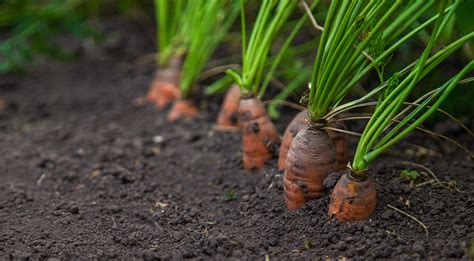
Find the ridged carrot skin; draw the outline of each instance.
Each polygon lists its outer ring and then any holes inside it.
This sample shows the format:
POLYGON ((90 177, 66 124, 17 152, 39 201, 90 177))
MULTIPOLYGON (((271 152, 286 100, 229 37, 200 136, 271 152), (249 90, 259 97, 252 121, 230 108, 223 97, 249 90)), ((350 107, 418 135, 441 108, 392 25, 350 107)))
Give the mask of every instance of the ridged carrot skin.
POLYGON ((240 93, 241 95, 240 87, 234 83, 227 92, 225 96, 218 115, 216 125, 219 127, 238 127, 238 111, 240 99, 240 93))
POLYGON ((288 151, 289 150, 293 139, 298 133, 301 130, 308 125, 308 117, 306 109, 305 110, 298 113, 293 119, 287 127, 284 133, 281 143, 279 151, 278 168, 280 170, 284 170, 285 164, 286 159, 288 151))
MULTIPOLYGON (((278 168, 280 170, 284 170, 285 166, 286 159, 288 151, 295 136, 303 129, 308 126, 309 118, 308 120, 307 110, 302 111, 296 115, 287 127, 283 136, 279 151, 278 168)), ((336 150, 337 170, 341 170, 346 169, 348 161, 347 152, 347 135, 343 133, 327 129, 326 130, 334 144, 336 150)), ((332 128, 347 130, 347 127, 341 122, 331 122, 327 125, 332 128)))
POLYGON ((336 169, 336 153, 335 148, 327 132, 321 129, 313 127, 307 127, 302 130, 296 135, 288 152, 285 165, 284 180, 283 180, 285 200, 288 209, 297 209, 303 207, 304 203, 308 201, 322 196, 325 190, 323 183, 327 176, 336 169))
POLYGON ((147 101, 151 103, 155 104, 158 109, 162 109, 170 103, 176 99, 181 98, 181 91, 179 87, 179 82, 181 70, 182 62, 182 58, 176 57, 171 59, 168 66, 157 70, 153 81, 151 85, 147 94, 147 101))
POLYGON ((371 217, 375 209, 377 201, 375 186, 373 180, 368 176, 358 177, 349 171, 340 178, 340 179, 333 190, 330 201, 328 213, 330 217, 335 218, 340 222, 349 222, 363 220, 367 219, 371 217))
POLYGON ((173 102, 173 105, 167 115, 167 119, 171 122, 173 122, 179 119, 184 118, 188 118, 188 119, 192 118, 198 113, 198 109, 195 105, 193 101, 186 99, 178 99, 173 102))
POLYGON ((257 169, 261 169, 264 165, 266 161, 273 158, 274 147, 278 145, 279 138, 275 127, 267 114, 264 106, 260 99, 251 96, 249 97, 242 97, 239 104, 238 115, 238 120, 242 136, 243 160, 243 166, 245 170, 257 169))

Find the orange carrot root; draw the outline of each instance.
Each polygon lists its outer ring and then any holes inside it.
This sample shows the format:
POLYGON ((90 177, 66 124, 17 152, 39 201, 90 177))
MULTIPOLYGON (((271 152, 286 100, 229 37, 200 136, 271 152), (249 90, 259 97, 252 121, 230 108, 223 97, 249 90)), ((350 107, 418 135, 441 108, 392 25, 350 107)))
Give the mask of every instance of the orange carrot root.
POLYGON ((3 99, 0 98, 0 112, 4 110, 8 107, 8 103, 3 99))
POLYGON ((147 101, 156 105, 160 109, 162 109, 170 103, 176 99, 181 98, 181 92, 179 88, 179 80, 182 62, 182 57, 176 57, 171 59, 169 65, 166 67, 157 71, 154 79, 151 85, 147 94, 147 101))
POLYGON ((192 118, 198 113, 198 109, 192 101, 185 99, 177 99, 179 100, 175 100, 171 109, 168 113, 167 115, 167 119, 172 122, 182 118, 192 118))
POLYGON ((237 127, 238 120, 237 117, 239 105, 241 91, 238 85, 234 84, 230 88, 227 92, 218 115, 216 123, 218 127, 237 127))
POLYGON ((279 151, 278 168, 280 170, 284 170, 285 164, 286 159, 288 151, 289 150, 293 139, 298 133, 301 130, 308 125, 308 118, 307 111, 305 110, 297 114, 290 123, 287 127, 283 136, 280 147, 279 151))
MULTIPOLYGON (((336 150, 337 170, 343 170, 348 167, 347 166, 348 162, 347 141, 347 134, 338 131, 328 130, 327 131, 335 146, 336 150)), ((338 129, 347 130, 347 128, 343 122, 334 122, 327 124, 331 127, 338 129)))
POLYGON ((322 196, 325 190, 323 184, 324 180, 336 167, 336 153, 335 148, 328 134, 323 130, 312 126, 302 130, 296 135, 288 152, 286 160, 283 184, 284 186, 285 201, 288 209, 295 209, 300 208, 308 201, 322 196))
POLYGON ((238 119, 242 134, 243 158, 243 166, 245 170, 257 169, 261 169, 267 160, 273 158, 273 149, 279 141, 276 129, 267 114, 263 104, 258 98, 252 97, 242 97, 239 104, 238 115, 238 119))
MULTIPOLYGON (((285 167, 286 157, 292 141, 299 131, 306 127, 309 121, 306 109, 305 111, 298 113, 295 117, 290 123, 285 131, 280 147, 278 163, 278 169, 282 171, 285 167)), ((335 146, 336 150, 337 169, 342 170, 346 168, 348 163, 347 150, 347 135, 343 133, 330 130, 327 131, 335 146)), ((341 122, 330 122, 328 126, 339 129, 347 130, 346 126, 341 122)))
MULTIPOLYGON (((166 82, 158 82, 153 89, 155 90, 149 90, 151 91, 150 96, 147 96, 147 98, 151 96, 151 95, 155 95, 152 101, 156 106, 158 109, 162 109, 175 100, 180 98, 181 96, 181 92, 178 86, 178 85, 172 83, 166 82)), ((147 99, 150 100, 151 98, 147 99)))
POLYGON ((329 216, 335 218, 340 222, 348 222, 368 219, 368 218, 372 216, 376 206, 376 192, 373 180, 367 176, 360 178, 350 172, 343 175, 336 185, 332 193, 328 212, 329 216))

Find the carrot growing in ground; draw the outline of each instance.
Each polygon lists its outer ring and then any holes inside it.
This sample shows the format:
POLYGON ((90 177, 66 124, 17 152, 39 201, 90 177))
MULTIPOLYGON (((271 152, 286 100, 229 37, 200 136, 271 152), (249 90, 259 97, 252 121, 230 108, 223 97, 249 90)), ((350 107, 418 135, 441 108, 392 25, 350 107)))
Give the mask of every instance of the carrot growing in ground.
POLYGON ((179 84, 179 80, 185 49, 177 43, 176 39, 178 32, 178 28, 179 22, 187 5, 187 1, 181 0, 154 0, 155 10, 157 33, 157 51, 158 49, 157 61, 159 68, 156 72, 147 94, 147 101, 156 105, 159 109, 163 108, 176 98, 180 97, 179 84))
MULTIPOLYGON (((434 1, 425 2, 419 1, 415 3, 405 4, 405 7, 399 12, 399 16, 390 23, 385 23, 389 26, 383 30, 383 35, 380 31, 371 42, 368 49, 369 49, 365 54, 369 60, 373 58, 368 56, 368 52, 378 55, 385 42, 386 43, 392 42, 398 37, 410 26, 415 23, 420 16, 433 5, 434 1)), ((332 139, 336 147, 337 161, 337 169, 344 169, 347 163, 346 135, 342 132, 334 131, 332 129, 346 130, 346 126, 340 121, 328 122, 331 129, 327 129, 328 133, 332 139)), ((294 125, 299 121, 295 120, 288 127, 283 137, 280 149, 278 164, 278 169, 284 169, 287 153, 290 147, 292 140, 300 130, 306 127, 302 124, 294 125), (288 131, 291 127, 292 131, 288 131)), ((364 76, 368 73, 370 69, 374 68, 381 77, 383 73, 383 69, 387 56, 383 57, 363 70, 362 67, 352 67, 359 71, 357 74, 353 72, 352 76, 357 75, 350 83, 345 86, 344 90, 348 91, 364 76)), ((344 91, 339 93, 336 99, 339 102, 348 93, 344 91)), ((363 66, 364 59, 361 55, 355 63, 363 66)), ((322 30, 323 28, 316 24, 315 26, 317 30, 322 30)), ((398 47, 393 44, 392 48, 398 47)), ((353 48, 359 48, 354 45, 353 48)), ((428 25, 426 23, 422 27, 428 25)), ((340 48, 336 50, 342 51, 340 48)), ((337 75, 333 76, 331 77, 337 77, 337 75)))
MULTIPOLYGON (((298 134, 298 132, 307 127, 310 121, 308 117, 308 110, 303 110, 296 115, 287 127, 282 138, 281 145, 280 145, 278 161, 277 166, 279 170, 284 170, 286 163, 286 158, 294 137, 298 134)), ((334 145, 336 153, 336 169, 340 170, 345 168, 347 164, 347 138, 345 133, 340 132, 336 131, 326 130, 334 145)), ((328 127, 340 130, 347 130, 346 126, 340 121, 336 121, 327 123, 328 127)))
MULTIPOLYGON (((234 80, 240 88, 241 94, 238 110, 238 120, 242 135, 243 159, 243 165, 244 169, 259 169, 263 167, 265 162, 273 157, 274 151, 279 142, 279 138, 275 127, 268 116, 264 106, 260 100, 265 92, 268 85, 268 80, 263 80, 272 76, 272 72, 266 72, 266 61, 269 55, 270 49, 274 40, 287 20, 297 6, 299 1, 289 0, 262 0, 255 24, 252 29, 248 44, 246 35, 245 22, 244 1, 241 0, 242 46, 242 68, 240 73, 233 70, 226 71, 234 80), (262 84, 262 79, 266 84, 262 84)), ((291 33, 289 38, 293 37, 303 24, 305 19, 301 19, 291 33)))
MULTIPOLYGON (((262 85, 266 85, 273 80, 274 83, 278 82, 281 91, 270 103, 267 109, 269 116, 273 119, 279 118, 280 114, 276 107, 290 95, 297 91, 300 86, 309 78, 310 73, 302 63, 300 56, 305 55, 310 51, 314 49, 316 45, 316 41, 308 41, 294 46, 290 46, 294 36, 290 35, 280 49, 281 51, 274 55, 267 58, 268 75, 273 75, 277 74, 280 76, 277 82, 275 78, 266 77, 262 85), (279 81, 283 78, 288 84, 286 85, 279 81), (285 66, 278 66, 284 63, 285 66)), ((239 85, 235 84, 230 87, 226 93, 217 118, 216 125, 222 128, 237 128, 237 114, 240 97, 240 90, 239 85)), ((207 91, 215 92, 219 86, 211 86, 207 91)), ((294 28, 293 22, 286 25, 294 28)), ((225 78, 221 80, 225 83, 225 78)), ((297 32, 294 29, 293 34, 297 32)))
POLYGON ((240 99, 240 90, 239 86, 235 84, 232 78, 228 75, 224 74, 221 78, 215 81, 204 89, 204 94, 207 96, 213 96, 219 93, 225 92, 224 98, 216 120, 216 126, 220 129, 236 129, 237 125, 237 114, 238 106, 240 99))
POLYGON ((238 107, 240 100, 240 88, 237 84, 232 84, 228 91, 226 93, 217 118, 216 123, 217 127, 237 127, 237 115, 238 107))
POLYGON ((175 101, 168 115, 168 120, 173 121, 182 118, 190 118, 194 116, 198 110, 192 99, 193 93, 193 88, 197 85, 198 79, 210 57, 219 44, 238 15, 239 4, 231 1, 213 0, 197 0, 189 3, 186 11, 181 30, 181 37, 188 39, 188 52, 186 56, 180 78, 180 85, 181 97, 175 101))
MULTIPOLYGON (((382 72, 383 66, 389 56, 402 44, 432 23, 435 19, 430 19, 415 29, 403 35, 406 28, 418 18, 422 15, 422 11, 431 6, 434 2, 420 2, 404 4, 400 1, 394 2, 360 1, 334 1, 330 4, 313 69, 308 98, 307 126, 298 132, 298 128, 293 131, 297 135, 290 141, 291 145, 285 160, 284 188, 286 205, 290 209, 301 208, 306 201, 319 197, 324 193, 323 181, 329 173, 335 170, 337 165, 337 155, 335 146, 326 130, 331 124, 329 116, 331 112, 342 100, 353 87, 372 69, 376 69, 382 72), (388 43, 392 44, 384 51, 382 47, 388 43), (398 36, 404 36, 399 40, 394 42, 398 36), (377 52, 371 51, 375 45, 377 52)), ((347 164, 347 162, 342 162, 338 164, 347 164)))
POLYGON ((374 112, 369 121, 361 137, 352 163, 346 173, 339 180, 332 193, 329 208, 329 215, 341 221, 355 221, 369 218, 374 212, 376 205, 376 192, 374 182, 368 175, 368 167, 378 156, 416 128, 432 115, 446 98, 452 90, 465 75, 474 70, 474 61, 470 62, 456 75, 449 80, 442 86, 422 96, 413 103, 406 105, 405 101, 413 89, 428 73, 453 52, 458 49, 467 41, 474 39, 474 32, 461 38, 429 57, 431 50, 454 12, 455 7, 445 17, 443 12, 439 18, 427 47, 408 75, 400 81, 400 74, 396 74, 389 80, 384 92, 380 96, 374 112))

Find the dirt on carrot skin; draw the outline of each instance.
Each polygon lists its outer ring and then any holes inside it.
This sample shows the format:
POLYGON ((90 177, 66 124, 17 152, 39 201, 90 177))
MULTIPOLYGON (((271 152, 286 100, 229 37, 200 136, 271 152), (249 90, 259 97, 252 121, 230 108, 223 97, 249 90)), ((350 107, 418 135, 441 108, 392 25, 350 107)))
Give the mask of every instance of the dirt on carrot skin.
POLYGON ((346 170, 346 172, 339 180, 333 189, 330 198, 330 202, 328 206, 328 215, 333 218, 334 218, 341 222, 348 222, 366 220, 372 216, 376 206, 377 199, 375 185, 371 177, 366 174, 362 178, 351 174, 350 170, 346 170))
MULTIPOLYGON (((220 102, 212 103, 193 120, 185 120, 170 124, 166 121, 166 111, 158 112, 152 105, 138 106, 131 104, 134 98, 144 94, 153 75, 153 68, 141 68, 130 62, 146 52, 153 52, 153 43, 146 34, 138 30, 121 31, 125 36, 118 53, 105 49, 72 63, 45 63, 35 69, 26 77, 15 80, 15 88, 6 87, 4 77, 0 75, 0 96, 10 104, 0 115, 0 259, 54 258, 117 259, 189 258, 221 260, 227 258, 261 260, 268 255, 271 260, 306 259, 317 257, 345 257, 364 260, 371 258, 426 259, 459 259, 466 256, 474 234, 474 166, 460 151, 415 134, 408 141, 430 149, 430 153, 404 143, 378 160, 371 168, 379 198, 375 213, 371 220, 341 225, 327 216, 328 194, 319 200, 310 201, 302 210, 287 212, 283 200, 282 172, 271 165, 249 176, 241 167, 241 135, 237 132, 218 132, 213 129, 220 102), (408 168, 397 163, 401 160, 418 162, 431 169, 441 180, 454 181, 465 193, 428 185, 417 187, 410 186, 410 181, 400 178, 400 171, 408 168), (390 208, 388 203, 416 217, 428 227, 429 238, 417 223, 390 208)), ((281 134, 296 111, 286 111, 285 118, 276 123, 281 134)), ((469 137, 450 127, 445 135, 456 135, 463 144, 469 144, 469 137)), ((354 139, 349 139, 350 151, 354 150, 354 139)))

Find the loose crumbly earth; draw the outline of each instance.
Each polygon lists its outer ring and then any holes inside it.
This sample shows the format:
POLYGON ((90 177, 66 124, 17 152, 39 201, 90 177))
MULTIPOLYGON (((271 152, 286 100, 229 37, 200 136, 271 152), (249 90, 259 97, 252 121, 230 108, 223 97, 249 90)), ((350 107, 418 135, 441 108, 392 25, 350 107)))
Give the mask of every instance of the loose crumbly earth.
MULTIPOLYGON (((242 170, 239 133, 233 132, 220 132, 213 129, 219 100, 203 100, 201 114, 194 120, 170 124, 165 119, 166 112, 159 112, 136 97, 145 94, 152 75, 152 66, 144 66, 139 57, 148 51, 152 53, 153 43, 139 29, 116 33, 119 40, 80 50, 83 58, 71 63, 44 62, 22 78, 0 76, 0 96, 9 104, 0 114, 0 259, 43 259, 48 258, 77 259, 157 259, 239 259, 262 260, 268 256, 270 260, 305 259, 319 257, 367 259, 382 258, 415 259, 468 258, 470 246, 474 236, 474 164, 459 150, 417 134, 381 158, 372 166, 371 173, 375 180, 379 199, 375 214, 370 220, 348 224, 339 224, 327 217, 328 196, 309 203, 304 209, 290 212, 285 209, 282 193, 282 173, 274 169, 275 161, 259 172, 246 172, 242 170), (401 161, 417 162, 432 170, 440 180, 450 182, 462 191, 428 184, 416 187, 400 177, 400 170, 414 169, 401 161), (427 228, 428 233, 414 220, 387 206, 393 206, 420 220, 427 228)), ((466 145, 473 141, 456 128, 444 128, 449 135, 457 137, 466 145)), ((277 122, 281 134, 294 112, 289 111, 288 116, 277 122)), ((433 179, 422 175, 417 184, 433 179)), ((355 143, 351 139, 351 151, 355 143)))

